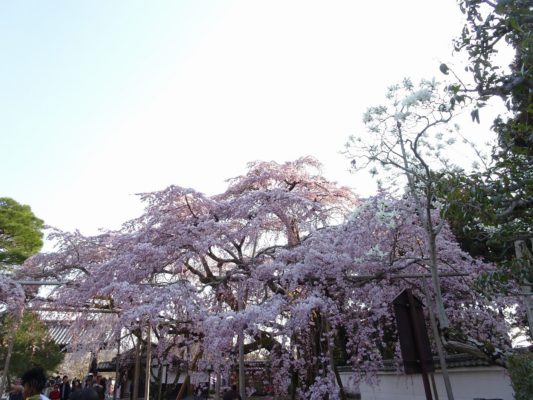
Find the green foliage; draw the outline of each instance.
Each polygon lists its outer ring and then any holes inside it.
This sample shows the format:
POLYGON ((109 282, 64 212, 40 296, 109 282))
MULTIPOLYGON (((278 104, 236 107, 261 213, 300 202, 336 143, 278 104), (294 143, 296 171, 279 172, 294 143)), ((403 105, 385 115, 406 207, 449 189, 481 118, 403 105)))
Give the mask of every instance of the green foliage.
POLYGON ((507 232, 509 226, 505 229, 501 227, 495 207, 495 196, 489 196, 483 182, 475 181, 479 175, 472 174, 468 175, 461 171, 453 171, 445 175, 442 175, 438 181, 436 191, 437 197, 444 199, 449 205, 444 216, 447 220, 451 228, 463 249, 475 257, 481 257, 487 261, 499 263, 514 257, 514 250, 513 239, 517 239, 516 228, 507 232), (505 237, 501 236, 507 233, 505 237))
MULTIPOLYGON (((498 293, 506 293, 513 287, 513 282, 518 283, 533 282, 533 269, 521 260, 516 258, 515 249, 515 240, 522 240, 530 238, 533 219, 533 208, 517 208, 505 217, 505 211, 509 209, 506 197, 507 192, 500 187, 505 184, 505 179, 491 184, 486 180, 482 180, 479 173, 467 175, 459 170, 448 174, 439 181, 436 192, 437 197, 449 205, 443 214, 459 243, 462 249, 473 256, 498 265, 498 269, 489 274, 481 274, 476 289, 488 296, 498 293)), ((518 327, 527 327, 526 321, 518 327)))
MULTIPOLYGON (((23 316, 22 321, 17 332, 13 349, 10 367, 10 374, 13 376, 21 376, 24 371, 33 366, 40 366, 49 371, 54 371, 63 360, 64 355, 60 350, 59 346, 50 338, 46 327, 36 314, 27 312, 23 316)), ((0 332, 0 365, 4 364, 7 348, 7 343, 13 329, 13 322, 12 317, 5 315, 2 318, 0 332)))
MULTIPOLYGON (((492 2, 481 0, 460 0, 459 5, 466 18, 466 22, 460 37, 455 40, 456 51, 466 51, 469 57, 468 71, 472 73, 475 85, 474 89, 464 87, 464 92, 473 91, 477 93, 477 103, 480 108, 492 97, 497 96, 503 99, 512 116, 508 119, 496 118, 493 128, 498 135, 499 143, 493 154, 496 166, 491 176, 484 176, 493 182, 498 178, 509 176, 510 180, 529 187, 528 197, 508 183, 504 189, 509 189, 509 197, 525 199, 530 199, 533 184, 531 173, 533 149, 533 20, 530 0, 511 0, 492 2), (508 44, 514 51, 514 58, 511 65, 497 65, 495 58, 502 41, 508 44), (524 177, 520 176, 522 172, 530 172, 524 177)), ((478 110, 474 110, 478 119, 478 110)))
MULTIPOLYGON (((533 238, 533 28, 533 20, 530 0, 502 0, 498 1, 474 0, 460 0, 458 4, 466 19, 461 35, 455 41, 455 50, 467 52, 469 59, 467 71, 471 72, 474 84, 470 86, 462 81, 450 85, 450 90, 458 96, 467 96, 475 102, 476 107, 472 112, 472 120, 479 121, 480 115, 479 110, 493 97, 500 97, 508 108, 510 117, 496 117, 492 128, 499 139, 493 149, 491 162, 484 171, 478 171, 472 174, 458 173, 453 177, 455 190, 442 190, 441 195, 452 205, 446 216, 463 247, 475 256, 482 256, 486 259, 497 262, 509 271, 515 270, 513 244, 515 240, 528 240, 533 238), (498 65, 497 50, 504 42, 515 51, 511 65, 498 65)), ((449 75, 449 67, 441 65, 441 72, 449 75)))
POLYGON ((508 361, 508 369, 515 394, 515 400, 529 400, 533 399, 533 353, 529 353, 527 354, 517 354, 510 357, 508 361))
POLYGON ((0 199, 0 269, 23 263, 27 258, 41 249, 43 243, 42 238, 43 237, 42 230, 44 226, 43 221, 36 217, 29 206, 20 204, 11 198, 4 197, 0 199))
MULTIPOLYGON (((479 95, 478 102, 481 107, 492 96, 500 96, 506 100, 509 108, 517 110, 527 106, 524 102, 530 95, 531 81, 533 72, 530 68, 533 60, 532 48, 533 44, 531 9, 531 0, 502 0, 494 2, 483 0, 459 0, 459 7, 467 19, 460 36, 454 42, 456 51, 466 51, 469 58, 469 64, 466 69, 472 73, 475 85, 475 89, 479 95), (503 41, 515 49, 515 55, 510 70, 501 65, 495 64, 495 57, 503 41)), ((440 68, 443 73, 447 73, 448 69, 445 65, 440 68)))

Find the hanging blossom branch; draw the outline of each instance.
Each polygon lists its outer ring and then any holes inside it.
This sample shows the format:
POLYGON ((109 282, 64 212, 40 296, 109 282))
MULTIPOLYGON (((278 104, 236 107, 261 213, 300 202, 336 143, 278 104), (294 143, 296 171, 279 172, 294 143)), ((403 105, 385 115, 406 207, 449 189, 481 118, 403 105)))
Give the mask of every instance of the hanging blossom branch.
POLYGON ((19 313, 22 309, 24 305, 26 298, 25 293, 21 285, 17 283, 13 278, 1 273, 0 274, 0 307, 5 309, 1 311, 5 311, 11 314, 15 314, 19 313))

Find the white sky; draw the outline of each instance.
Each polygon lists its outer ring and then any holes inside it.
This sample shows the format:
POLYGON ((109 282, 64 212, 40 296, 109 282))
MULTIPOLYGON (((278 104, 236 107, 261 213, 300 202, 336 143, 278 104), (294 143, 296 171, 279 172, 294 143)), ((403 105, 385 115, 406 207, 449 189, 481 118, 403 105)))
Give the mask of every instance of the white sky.
POLYGON ((362 128, 361 117, 367 107, 381 103, 386 87, 408 76, 415 78, 439 76, 439 62, 452 60, 452 38, 461 32, 462 17, 454 0, 364 1, 260 1, 167 2, 147 3, 123 0, 110 3, 86 2, 33 2, 2 5, 0 21, 0 54, 8 71, 0 81, 0 146, 2 153, 0 182, 1 194, 30 205, 36 214, 48 224, 67 230, 79 229, 89 235, 101 228, 115 228, 142 210, 134 193, 162 189, 173 183, 212 194, 225 190, 225 179, 244 173, 247 162, 255 160, 287 161, 310 154, 323 162, 326 175, 368 196, 375 186, 368 176, 348 174, 349 162, 340 153, 349 135, 362 128))

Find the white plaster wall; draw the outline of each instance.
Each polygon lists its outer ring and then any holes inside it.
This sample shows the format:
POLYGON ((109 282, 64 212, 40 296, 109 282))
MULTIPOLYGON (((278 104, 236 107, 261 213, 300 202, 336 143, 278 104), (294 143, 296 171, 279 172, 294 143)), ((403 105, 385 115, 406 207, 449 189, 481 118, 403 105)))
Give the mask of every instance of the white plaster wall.
POLYGON ((348 393, 353 394, 360 394, 359 387, 355 381, 355 377, 353 373, 349 372, 342 371, 339 373, 345 391, 348 393))
MULTIPOLYGON (((455 400, 491 399, 514 400, 514 397, 509 377, 504 369, 496 367, 475 368, 454 369, 449 372, 452 387, 455 400)), ((377 386, 372 387, 364 383, 360 384, 361 400, 426 400, 421 375, 402 375, 391 373, 379 374, 380 382, 377 386)), ((444 383, 440 373, 435 373, 435 378, 439 399, 447 399, 444 383)))

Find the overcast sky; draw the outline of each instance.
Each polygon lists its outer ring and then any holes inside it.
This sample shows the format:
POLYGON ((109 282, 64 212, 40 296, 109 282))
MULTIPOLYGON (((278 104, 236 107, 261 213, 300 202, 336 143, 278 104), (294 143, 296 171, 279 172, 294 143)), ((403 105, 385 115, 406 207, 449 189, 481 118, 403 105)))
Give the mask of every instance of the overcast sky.
POLYGON ((275 160, 281 162, 309 154, 323 162, 325 174, 367 196, 374 188, 369 176, 348 174, 349 162, 340 153, 348 136, 360 129, 363 110, 382 101, 386 87, 406 77, 439 77, 438 63, 452 59, 452 38, 460 32, 463 20, 454 0, 364 1, 140 1, 13 1, 0 2, 0 70, 0 194, 29 205, 48 224, 67 230, 79 229, 85 233, 95 233, 98 228, 115 228, 142 210, 134 193, 162 189, 171 184, 191 187, 209 194, 223 192, 226 179, 243 173, 249 160, 275 160))

